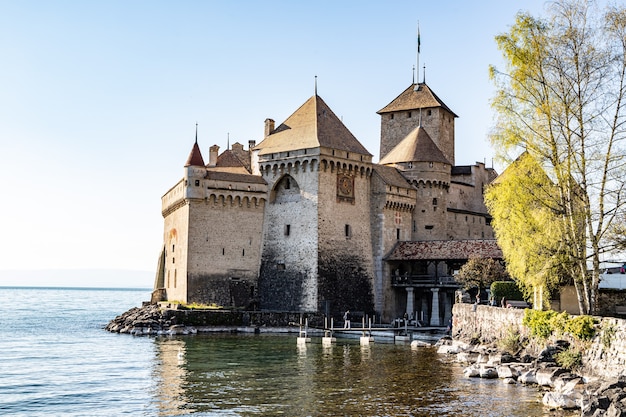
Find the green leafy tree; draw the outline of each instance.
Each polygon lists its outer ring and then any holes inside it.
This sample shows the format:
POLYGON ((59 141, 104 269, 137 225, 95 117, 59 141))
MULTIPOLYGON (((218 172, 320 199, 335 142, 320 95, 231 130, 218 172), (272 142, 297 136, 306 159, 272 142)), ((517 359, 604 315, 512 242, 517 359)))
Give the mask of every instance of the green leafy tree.
POLYGON ((485 203, 493 218, 492 225, 505 260, 508 273, 515 280, 527 299, 531 299, 534 294, 541 294, 541 299, 533 300, 535 307, 542 307, 552 289, 558 285, 564 275, 564 265, 567 261, 567 251, 561 238, 564 232, 560 220, 558 199, 554 198, 557 193, 557 189, 534 158, 529 153, 524 153, 509 166, 485 191, 485 203))
MULTIPOLYGON (((554 264, 560 262, 574 280, 581 314, 594 313, 597 298, 601 256, 612 247, 606 233, 624 212, 624 196, 626 123, 626 9, 622 6, 612 6, 600 11, 592 0, 559 0, 551 4, 547 18, 534 17, 526 13, 519 13, 509 32, 496 37, 496 42, 505 60, 506 69, 502 73, 491 67, 491 75, 498 89, 492 103, 497 113, 496 129, 490 139, 503 158, 512 153, 528 152, 539 164, 554 185, 553 195, 543 205, 551 210, 545 215, 559 218, 556 226, 562 243, 554 264)), ((542 222, 541 227, 547 227, 548 222, 542 222)))
POLYGON ((495 281, 500 281, 508 278, 508 275, 503 265, 498 261, 491 258, 470 258, 460 269, 455 279, 460 284, 466 289, 477 288, 480 290, 487 288, 495 281))

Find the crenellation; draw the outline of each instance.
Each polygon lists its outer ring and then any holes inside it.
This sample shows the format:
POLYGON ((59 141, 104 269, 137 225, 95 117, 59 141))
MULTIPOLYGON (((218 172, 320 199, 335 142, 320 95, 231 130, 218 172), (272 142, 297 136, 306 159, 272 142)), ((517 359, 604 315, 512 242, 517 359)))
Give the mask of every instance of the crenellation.
POLYGON ((494 179, 494 172, 480 164, 454 167, 454 120, 457 116, 439 100, 425 83, 412 86, 381 111, 381 163, 372 163, 372 157, 319 96, 313 96, 280 125, 266 118, 263 141, 249 141, 249 151, 237 142, 220 154, 218 145, 211 146, 209 162, 205 167, 197 141, 185 166, 184 177, 161 198, 164 221, 163 276, 156 280, 155 292, 173 300, 268 310, 323 313, 339 319, 345 310, 359 311, 388 320, 408 314, 423 321, 442 324, 450 314, 454 287, 453 273, 469 255, 468 249, 479 239, 492 239, 493 234, 482 196, 484 186, 494 179), (460 253, 412 252, 412 243, 420 242, 427 248, 447 240, 460 243, 460 253), (434 293, 441 304, 440 316, 431 317, 434 293), (427 283, 416 287, 409 286, 414 278, 427 283))

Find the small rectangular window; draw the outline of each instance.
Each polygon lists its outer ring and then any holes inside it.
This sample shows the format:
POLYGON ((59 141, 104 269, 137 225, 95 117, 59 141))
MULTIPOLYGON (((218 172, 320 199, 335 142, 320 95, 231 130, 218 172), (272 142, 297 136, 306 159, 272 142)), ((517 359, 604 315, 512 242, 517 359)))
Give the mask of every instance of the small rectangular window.
POLYGON ((352 233, 351 228, 352 227, 348 224, 346 224, 345 227, 345 236, 346 238, 350 238, 352 233))
POLYGON ((200 180, 195 180, 195 186, 199 186, 200 184, 200 180))
POLYGON ((400 228, 396 229, 396 239, 399 240, 400 240, 400 229, 398 229, 400 228))
POLYGON ((434 206, 437 206, 438 202, 437 198, 433 198, 432 203, 434 206))
POLYGON ((431 230, 435 227, 432 225, 426 225, 425 228, 427 230, 431 230))
POLYGON ((284 231, 284 235, 286 236, 290 236, 290 226, 288 223, 286 226, 285 224, 284 231))
POLYGON ((285 264, 284 262, 278 262, 276 265, 276 269, 279 270, 284 270, 286 269, 285 264))

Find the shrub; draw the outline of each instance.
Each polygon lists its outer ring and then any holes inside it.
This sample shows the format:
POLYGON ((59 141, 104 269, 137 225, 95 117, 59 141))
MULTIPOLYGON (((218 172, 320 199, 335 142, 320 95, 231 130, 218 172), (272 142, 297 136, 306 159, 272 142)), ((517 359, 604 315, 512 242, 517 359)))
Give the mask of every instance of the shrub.
POLYGON ((551 322, 551 319, 558 314, 551 310, 545 311, 526 309, 522 323, 530 329, 531 335, 542 339, 546 339, 551 336, 553 329, 551 322))
POLYGON ((496 300, 500 300, 504 297, 509 300, 524 300, 523 295, 518 286, 516 282, 512 281, 496 281, 491 284, 490 290, 493 296, 496 300))
POLYGON ((567 321, 565 328, 565 330, 577 339, 582 341, 586 341, 590 340, 594 337, 595 333, 595 321, 592 316, 585 315, 574 317, 567 321))
POLYGON ((559 334, 568 333, 577 340, 584 341, 591 340, 595 334, 595 321, 592 317, 587 315, 570 317, 568 313, 564 312, 560 313, 551 310, 545 311, 534 310, 526 309, 522 323, 529 328, 531 335, 544 340, 548 338, 554 333, 559 334))
POLYGON ((613 324, 609 324, 605 327, 603 327, 601 336, 601 340, 602 344, 606 349, 610 348, 615 337, 616 330, 617 330, 615 326, 613 324))
POLYGON ((497 342, 497 346, 501 351, 509 353, 514 355, 522 348, 521 339, 519 332, 513 328, 509 328, 505 337, 504 337, 497 342))
POLYGON ((553 315, 550 319, 550 324, 553 332, 557 333, 557 334, 561 335, 566 332, 567 325, 570 319, 570 315, 564 311, 553 315))
POLYGON ((555 355, 555 359, 557 364, 562 367, 571 370, 578 368, 582 365, 582 354, 580 350, 576 348, 571 347, 566 350, 560 352, 555 355))

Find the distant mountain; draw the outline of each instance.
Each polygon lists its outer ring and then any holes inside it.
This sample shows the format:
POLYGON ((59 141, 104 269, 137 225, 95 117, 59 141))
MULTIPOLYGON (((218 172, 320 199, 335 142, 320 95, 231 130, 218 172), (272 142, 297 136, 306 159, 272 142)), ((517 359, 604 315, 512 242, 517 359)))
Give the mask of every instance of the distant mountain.
POLYGON ((152 289, 154 281, 154 271, 148 271, 122 270, 113 269, 44 269, 40 270, 0 270, 0 286, 56 287, 125 288, 141 288, 152 289))

